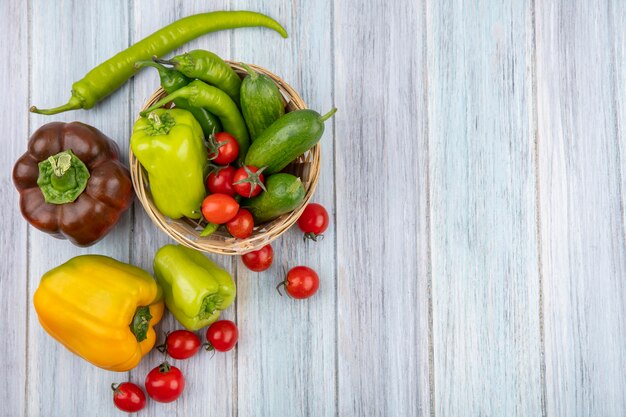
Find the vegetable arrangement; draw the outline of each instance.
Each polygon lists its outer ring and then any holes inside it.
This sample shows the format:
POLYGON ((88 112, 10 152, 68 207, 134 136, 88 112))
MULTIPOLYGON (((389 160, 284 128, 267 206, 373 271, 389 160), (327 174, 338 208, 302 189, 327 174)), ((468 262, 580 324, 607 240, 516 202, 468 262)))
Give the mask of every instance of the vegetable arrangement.
MULTIPOLYGON (((217 30, 250 26, 265 26, 287 37, 285 30, 273 19, 251 11, 205 13, 184 18, 158 31, 93 69, 73 86, 69 103, 49 110, 30 108, 35 113, 52 114, 82 108, 87 110, 112 92, 141 68, 154 68, 167 95, 142 112, 134 125, 129 147, 147 175, 150 196, 161 213, 172 219, 188 219, 204 227, 200 239, 223 227, 235 239, 247 239, 263 224, 303 206, 306 192, 301 179, 284 169, 319 142, 324 132, 324 124, 337 110, 333 108, 323 116, 312 110, 285 111, 285 100, 273 80, 242 63, 247 74, 241 79, 231 66, 214 53, 203 50, 190 51, 168 60, 157 57, 200 35, 217 30)), ((99 254, 78 256, 44 274, 34 295, 34 307, 43 329, 76 355, 101 368, 121 372, 133 369, 157 342, 155 328, 167 308, 184 328, 169 332, 157 349, 174 360, 187 360, 197 355, 203 345, 207 351, 226 352, 234 348, 240 336, 235 322, 217 319, 235 301, 236 285, 230 274, 199 251, 184 246, 167 244, 154 253, 153 273, 99 254), (206 328, 204 345, 195 331, 206 328)), ((92 245, 106 235, 132 203, 133 193, 129 170, 120 162, 117 144, 95 128, 78 122, 67 123, 52 122, 41 127, 30 138, 27 152, 14 164, 13 181, 20 195, 20 208, 27 221, 40 230, 80 246, 92 245)), ((181 370, 166 360, 149 372, 143 383, 149 398, 158 402, 173 402, 184 393, 186 382, 181 370)), ((316 272, 307 266, 297 266, 286 272, 276 288, 281 297, 281 286, 294 300, 314 296, 321 282, 316 272)), ((111 385, 114 405, 122 411, 136 412, 145 407, 147 399, 142 388, 130 381, 111 385)), ((307 206, 297 223, 307 239, 319 240, 329 225, 328 214, 322 205, 312 203, 307 206)), ((269 244, 241 256, 243 264, 253 272, 267 271, 273 263, 274 249, 269 244)))
MULTIPOLYGON (((323 116, 312 110, 298 110, 286 113, 284 100, 276 84, 267 76, 257 73, 245 63, 240 64, 248 72, 242 81, 229 65, 218 56, 208 51, 195 50, 167 60, 153 57, 154 63, 138 62, 137 67, 155 67, 159 72, 162 85, 168 94, 142 112, 131 138, 131 147, 136 157, 148 174, 154 204, 162 214, 174 219, 182 218, 181 211, 174 213, 169 209, 170 201, 183 192, 183 187, 178 187, 176 192, 167 191, 167 187, 152 181, 153 171, 150 159, 136 151, 141 132, 150 126, 151 120, 159 117, 160 113, 177 110, 165 110, 160 107, 173 102, 175 107, 181 99, 184 107, 200 109, 217 116, 224 131, 212 131, 204 140, 204 150, 200 149, 200 141, 193 135, 194 146, 185 147, 186 153, 177 151, 177 157, 198 160, 203 158, 209 170, 205 181, 200 181, 199 175, 183 179, 179 169, 169 170, 179 177, 179 183, 193 184, 194 190, 206 186, 207 194, 199 205, 194 197, 195 206, 189 206, 185 216, 190 219, 198 219, 201 212, 206 225, 200 236, 205 237, 213 233, 223 224, 233 237, 243 239, 251 236, 255 226, 270 221, 299 207, 306 194, 301 179, 290 173, 281 171, 320 140, 324 130, 324 122, 335 113, 335 108, 323 116), (181 88, 174 91, 169 80, 175 78, 186 79, 176 84, 181 88), (177 77, 174 71, 181 71, 177 77), (187 83, 190 78, 196 79, 187 83)), ((164 161, 170 159, 166 146, 154 145, 164 161)))

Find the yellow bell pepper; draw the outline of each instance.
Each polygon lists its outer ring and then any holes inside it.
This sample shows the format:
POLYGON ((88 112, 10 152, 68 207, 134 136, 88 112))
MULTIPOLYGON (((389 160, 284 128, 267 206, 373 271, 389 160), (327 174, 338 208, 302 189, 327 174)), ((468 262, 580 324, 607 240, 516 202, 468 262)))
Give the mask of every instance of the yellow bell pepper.
POLYGON ((155 344, 156 336, 153 326, 159 322, 163 314, 164 304, 161 289, 150 274, 141 269, 105 256, 95 255, 84 255, 76 257, 44 274, 34 296, 34 306, 41 324, 46 331, 69 350, 100 368, 121 372, 133 369, 155 344))

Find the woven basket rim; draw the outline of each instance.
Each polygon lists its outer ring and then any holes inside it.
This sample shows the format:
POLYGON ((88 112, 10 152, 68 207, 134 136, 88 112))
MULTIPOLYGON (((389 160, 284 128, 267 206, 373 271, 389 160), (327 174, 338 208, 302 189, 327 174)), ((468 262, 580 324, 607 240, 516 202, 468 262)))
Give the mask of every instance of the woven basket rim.
MULTIPOLYGON (((244 239, 236 239, 224 232, 219 231, 207 237, 199 237, 201 229, 194 228, 192 222, 187 219, 173 220, 160 213, 154 203, 147 187, 148 181, 144 171, 129 146, 129 162, 133 186, 138 199, 153 223, 170 237, 182 245, 205 252, 228 255, 237 255, 257 250, 273 241, 288 230, 295 223, 310 200, 316 188, 320 174, 321 158, 321 146, 318 142, 313 148, 297 158, 291 166, 294 173, 300 177, 305 189, 305 197, 299 206, 291 212, 283 215, 267 223, 256 226, 251 237, 244 239)), ((281 78, 264 68, 254 64, 246 64, 254 70, 269 77, 278 87, 285 99, 287 111, 299 110, 308 108, 298 93, 287 83, 281 78)), ((165 91, 160 86, 145 102, 140 111, 145 110, 165 95, 165 91)), ((236 62, 225 61, 241 76, 246 74, 244 68, 236 62)))

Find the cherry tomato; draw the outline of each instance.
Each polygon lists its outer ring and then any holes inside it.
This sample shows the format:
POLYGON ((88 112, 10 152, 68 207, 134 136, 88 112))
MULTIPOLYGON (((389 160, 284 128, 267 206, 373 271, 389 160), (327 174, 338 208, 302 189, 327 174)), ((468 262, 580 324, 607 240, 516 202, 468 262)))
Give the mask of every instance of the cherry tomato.
POLYGON ((206 337, 209 344, 208 350, 215 350, 221 352, 225 352, 231 350, 238 341, 238 329, 235 323, 229 320, 219 320, 210 325, 206 333, 206 337))
POLYGON ((271 245, 267 244, 260 249, 256 251, 249 252, 243 255, 242 256, 242 260, 246 267, 251 270, 257 272, 265 271, 271 266, 273 259, 273 250, 271 245))
POLYGON ((130 382, 125 382, 118 385, 112 383, 111 387, 114 391, 113 400, 116 407, 121 410, 129 413, 136 412, 144 408, 146 403, 146 396, 139 386, 130 382))
POLYGON ((175 401, 182 393, 185 387, 185 379, 181 372, 177 367, 169 365, 166 361, 161 364, 150 371, 146 377, 145 384, 146 391, 150 397, 156 401, 165 403, 175 401))
POLYGON ((225 194, 218 193, 207 196, 203 201, 201 210, 204 217, 208 222, 219 224, 226 223, 236 216, 239 209, 239 205, 233 197, 225 194))
POLYGON ((316 203, 312 203, 307 205, 305 209, 298 220, 298 227, 305 233, 304 237, 306 241, 307 238, 317 241, 318 237, 323 237, 322 233, 328 228, 329 222, 329 217, 327 211, 322 205, 316 203))
POLYGON ((264 179, 262 172, 265 168, 260 169, 253 166, 243 166, 236 171, 233 178, 233 187, 238 194, 244 197, 254 197, 261 193, 262 190, 265 190, 264 179))
POLYGON ((239 209, 238 213, 233 219, 226 223, 226 227, 231 235, 236 238, 241 238, 241 239, 249 237, 252 233, 254 225, 253 215, 246 209, 239 209))
MULTIPOLYGON (((172 358, 181 360, 189 358, 197 353, 201 346, 200 340, 196 334, 187 330, 177 330, 168 334, 163 350, 167 352, 172 358)), ((161 350, 161 346, 156 348, 161 350)))
POLYGON ((316 272, 311 268, 304 266, 298 266, 291 269, 287 274, 287 276, 284 281, 277 285, 277 289, 280 294, 280 287, 285 286, 287 292, 292 298, 299 299, 303 299, 311 297, 312 295, 316 293, 319 287, 319 278, 316 272))
POLYGON ((235 196, 237 194, 232 185, 234 176, 236 169, 230 165, 219 170, 217 174, 213 172, 208 175, 207 182, 207 186, 208 190, 212 193, 217 193, 226 194, 231 196, 235 196))
POLYGON ((233 136, 226 132, 219 132, 209 137, 209 160, 216 164, 222 165, 226 165, 234 161, 237 157, 239 153, 239 144, 233 136))

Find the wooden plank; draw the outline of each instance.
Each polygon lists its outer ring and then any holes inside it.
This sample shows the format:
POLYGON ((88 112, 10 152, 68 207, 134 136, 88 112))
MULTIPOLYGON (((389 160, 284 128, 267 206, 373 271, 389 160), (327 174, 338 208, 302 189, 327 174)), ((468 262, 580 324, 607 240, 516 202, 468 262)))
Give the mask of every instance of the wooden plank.
POLYGON ((336 176, 338 369, 338 415, 397 416, 431 416, 429 373, 429 272, 427 108, 426 104, 424 3, 420 1, 385 2, 381 1, 335 1, 334 6, 334 81, 335 101, 339 111, 335 117, 336 147, 335 158, 336 176))
POLYGON ((0 166, 4 167, 5 174, 0 182, 0 191, 3 195, 2 204, 3 219, 2 236, 0 240, 0 251, 7 259, 0 264, 0 315, 3 319, 0 329, 4 336, 0 345, 4 359, 4 372, 11 377, 11 383, 6 384, 0 395, 0 402, 6 415, 23 415, 25 411, 26 371, 28 360, 26 355, 27 341, 27 333, 24 326, 28 319, 27 280, 27 223, 22 218, 19 208, 19 196, 14 187, 9 173, 14 163, 26 150, 26 143, 29 135, 28 128, 28 55, 28 14, 26 2, 1 2, 0 7, 0 26, 11 29, 1 35, 3 47, 0 51, 0 68, 10 81, 5 84, 5 93, 10 99, 10 105, 4 106, 3 115, 0 119, 0 129, 5 138, 3 151, 0 155, 0 166))
POLYGON ((451 1, 429 2, 427 7, 430 171, 434 381, 435 415, 459 415, 538 416, 542 414, 541 361, 538 258, 535 201, 535 176, 532 91, 532 2, 471 2, 467 4, 451 1))
MULTIPOLYGON (((322 158, 321 175, 314 200, 327 207, 332 218, 331 225, 323 241, 304 243, 297 225, 272 244, 275 252, 274 265, 263 273, 250 272, 240 261, 237 267, 238 282, 237 317, 242 339, 238 345, 238 416, 336 416, 336 367, 335 358, 336 336, 336 291, 334 225, 333 140, 333 119, 326 123, 326 131, 322 139, 322 158), (309 300, 295 300, 277 295, 274 287, 284 278, 283 268, 290 268, 297 265, 308 265, 319 273, 321 284, 319 292, 309 300)), ((248 29, 234 32, 231 58, 257 64, 277 74, 298 91, 310 108, 325 114, 333 105, 332 77, 332 1, 274 3, 259 1, 233 1, 232 9, 248 9, 263 12, 277 19, 288 30, 289 38, 284 40, 276 33, 263 29, 248 29)))
POLYGON ((539 176, 545 334, 546 413, 551 416, 623 416, 626 411, 626 285, 626 247, 624 241, 624 212, 623 175, 625 171, 624 112, 624 49, 626 45, 623 28, 625 14, 623 2, 609 2, 602 5, 558 1, 549 3, 537 2, 536 24, 539 176))
MULTIPOLYGON (((58 241, 34 229, 30 229, 29 254, 29 269, 28 374, 26 415, 36 416, 69 415, 109 416, 112 411, 110 383, 128 378, 125 373, 118 374, 96 368, 69 352, 43 331, 31 306, 32 296, 43 273, 78 254, 97 253, 111 256, 122 261, 128 261, 130 214, 126 214, 113 232, 95 246, 84 249, 77 248, 66 241, 58 241), (75 385, 78 377, 79 384, 75 389, 68 388, 75 385)), ((72 83, 94 66, 127 46, 129 25, 127 1, 84 1, 76 8, 72 2, 58 3, 34 0, 31 7, 31 91, 32 103, 42 107, 59 105, 69 98, 72 83)), ((117 142, 122 150, 126 148, 131 125, 127 115, 129 89, 127 85, 93 110, 70 112, 50 117, 33 115, 30 120, 31 132, 46 122, 79 120, 99 128, 117 142)))
MULTIPOLYGON (((236 399, 236 353, 218 354, 211 358, 209 353, 202 351, 195 357, 185 361, 169 360, 172 364, 180 368, 186 379, 186 391, 178 401, 168 404, 163 404, 150 401, 142 415, 163 417, 172 416, 188 416, 225 417, 236 415, 235 403, 236 399)), ((132 32, 132 42, 136 42, 156 30, 178 19, 192 14, 216 10, 228 10, 228 0, 213 1, 209 4, 197 2, 158 0, 134 2, 132 32)), ((157 228, 151 221, 140 204, 136 201, 132 237, 132 247, 131 258, 133 263, 151 272, 154 254, 163 244, 176 243, 157 228)), ((143 103, 160 84, 156 71, 147 68, 135 77, 132 90, 132 98, 127 118, 134 121, 143 103)), ((221 56, 229 57, 231 33, 227 31, 210 34, 187 44, 168 56, 199 48, 211 50, 221 56)), ((163 356, 156 350, 148 355, 137 368, 131 371, 131 380, 143 383, 146 374, 163 360, 163 356)), ((158 333, 162 342, 164 332, 183 328, 168 312, 158 329, 158 333)), ((234 273, 233 258, 212 256, 212 259, 234 273)), ((222 317, 232 319, 236 316, 234 305, 222 317)), ((204 342, 204 331, 197 333, 204 342)))

